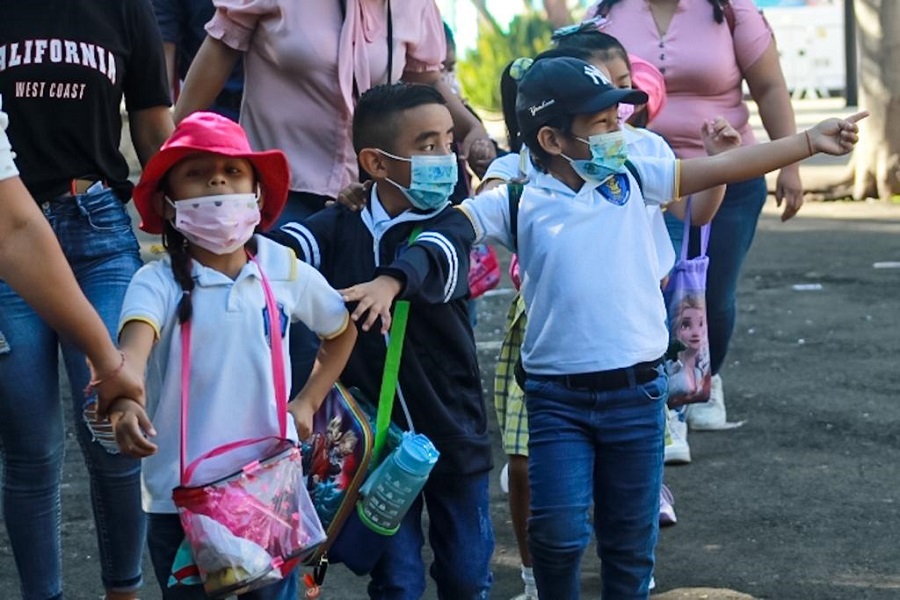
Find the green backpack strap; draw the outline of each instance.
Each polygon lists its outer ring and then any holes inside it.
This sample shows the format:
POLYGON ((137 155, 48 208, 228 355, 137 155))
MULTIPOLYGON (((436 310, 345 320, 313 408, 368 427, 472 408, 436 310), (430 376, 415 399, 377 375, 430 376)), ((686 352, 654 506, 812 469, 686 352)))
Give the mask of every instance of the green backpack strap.
MULTIPOLYGON (((401 300, 395 303, 392 322, 389 334, 389 339, 379 397, 376 419, 376 426, 373 450, 373 464, 378 464, 387 438, 398 381, 399 370, 410 305, 409 301, 401 300)), ((421 232, 421 226, 416 226, 409 237, 409 244, 413 243, 421 232)))

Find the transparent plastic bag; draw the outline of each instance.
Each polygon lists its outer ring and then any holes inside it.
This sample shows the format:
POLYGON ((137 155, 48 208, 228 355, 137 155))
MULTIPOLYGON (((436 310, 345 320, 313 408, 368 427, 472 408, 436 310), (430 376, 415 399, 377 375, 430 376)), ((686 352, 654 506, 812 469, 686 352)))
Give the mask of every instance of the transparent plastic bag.
POLYGON ((185 472, 194 475, 197 466, 204 462, 228 462, 221 459, 233 453, 244 454, 248 447, 254 447, 264 459, 251 461, 230 474, 206 484, 181 486, 173 490, 173 498, 207 593, 212 598, 251 591, 281 578, 281 569, 289 560, 292 564, 310 554, 326 537, 303 481, 300 450, 292 441, 274 437, 224 446, 198 458, 185 472))

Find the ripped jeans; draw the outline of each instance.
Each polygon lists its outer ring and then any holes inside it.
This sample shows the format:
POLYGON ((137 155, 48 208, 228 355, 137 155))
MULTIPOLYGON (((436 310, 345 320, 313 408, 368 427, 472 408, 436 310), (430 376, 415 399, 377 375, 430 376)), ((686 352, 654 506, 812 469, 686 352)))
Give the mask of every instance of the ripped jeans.
MULTIPOLYGON (((103 450, 86 426, 82 416, 87 401, 82 391, 90 378, 84 355, 54 332, 6 283, 0 280, 0 328, 9 343, 9 352, 0 355, 0 439, 3 449, 3 515, 18 569, 22 598, 44 600, 61 596, 60 487, 65 435, 58 374, 60 349, 70 381, 73 413, 77 437, 90 476, 91 496, 98 540, 100 564, 104 587, 113 591, 131 591, 141 585, 141 557, 145 534, 145 521, 140 502, 140 461, 103 450)), ((114 337, 125 292, 133 274, 141 265, 137 243, 124 204, 106 189, 71 197, 66 196, 40 205, 55 233, 83 291, 114 337)))

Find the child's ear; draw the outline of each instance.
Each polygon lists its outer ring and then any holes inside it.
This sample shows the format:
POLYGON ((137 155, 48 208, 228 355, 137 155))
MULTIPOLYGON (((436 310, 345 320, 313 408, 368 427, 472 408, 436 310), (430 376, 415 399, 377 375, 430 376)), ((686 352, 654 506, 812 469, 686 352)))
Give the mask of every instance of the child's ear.
POLYGON ((544 126, 537 132, 537 140, 542 149, 549 154, 555 156, 559 155, 563 153, 562 140, 561 134, 555 129, 548 126, 544 126))
POLYGON ((358 155, 358 159, 361 166, 373 179, 378 180, 384 179, 387 175, 386 160, 382 152, 373 148, 362 148, 358 155))
POLYGON ((259 208, 262 209, 265 203, 265 189, 261 187, 261 185, 257 182, 257 199, 258 197, 257 203, 259 208))
POLYGON ((165 199, 165 193, 161 190, 159 190, 152 195, 152 204, 157 214, 161 216, 165 220, 170 220, 174 218, 175 210, 165 199))

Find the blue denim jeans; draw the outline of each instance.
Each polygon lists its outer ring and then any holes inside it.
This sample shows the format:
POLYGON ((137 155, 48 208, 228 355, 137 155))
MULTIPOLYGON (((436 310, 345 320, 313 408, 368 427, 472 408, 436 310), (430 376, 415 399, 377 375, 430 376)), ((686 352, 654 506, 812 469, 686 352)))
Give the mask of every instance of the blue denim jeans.
POLYGON ((489 472, 475 475, 456 475, 432 474, 423 491, 414 502, 401 524, 399 531, 392 537, 385 552, 372 571, 368 592, 372 600, 418 600, 425 592, 425 570, 422 554, 424 539, 422 520, 423 503, 427 507, 429 518, 429 541, 435 559, 429 571, 437 585, 438 597, 443 600, 472 600, 489 598, 493 578, 490 569, 490 561, 494 547, 493 529, 490 517, 488 492, 489 472))
MULTIPOLYGON (((760 214, 767 198, 767 186, 764 178, 756 178, 728 186, 723 202, 712 222, 708 250, 709 261, 706 296, 711 372, 716 375, 724 363, 730 341, 735 328, 736 316, 736 294, 743 263, 750 249, 755 233, 760 214)), ((666 211, 665 219, 676 252, 680 252, 683 236, 683 222, 666 211)), ((692 257, 699 253, 699 228, 691 228, 690 252, 692 257)))
MULTIPOLYGON (((81 416, 86 402, 95 401, 82 393, 90 377, 83 354, 60 337, 4 282, 0 281, 0 328, 10 344, 10 352, 0 356, 0 436, 2 440, 5 477, 3 484, 4 516, 20 578, 23 598, 43 600, 61 595, 60 482, 64 448, 64 424, 61 411, 58 360, 60 348, 70 383, 75 430, 90 477, 91 494, 104 587, 114 591, 130 591, 141 584, 141 556, 146 528, 140 502, 140 461, 108 453, 93 439, 81 416)), ((40 205, 58 239, 83 292, 101 316, 111 335, 115 335, 124 294, 134 273, 141 265, 137 242, 124 206, 108 189, 97 192, 46 202, 40 205)))
POLYGON ((591 537, 589 510, 594 503, 594 526, 601 565, 603 598, 621 600, 648 598, 658 531, 659 496, 662 478, 664 437, 664 408, 667 395, 667 381, 660 368, 660 376, 646 384, 602 392, 569 388, 557 381, 526 377, 525 392, 529 423, 529 478, 531 489, 531 516, 528 522, 529 545, 532 557, 534 574, 540 596, 557 600, 578 599, 580 589, 580 561, 591 537))
MULTIPOLYGON (((167 514, 151 513, 147 515, 149 527, 147 536, 149 553, 156 577, 164 600, 205 600, 209 597, 204 593, 202 585, 178 586, 169 587, 168 583, 173 563, 178 549, 185 537, 184 531, 177 514, 167 514)), ((238 598, 249 600, 298 600, 299 568, 294 568, 289 575, 281 580, 254 591, 239 595, 238 598)))

